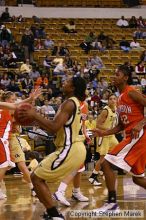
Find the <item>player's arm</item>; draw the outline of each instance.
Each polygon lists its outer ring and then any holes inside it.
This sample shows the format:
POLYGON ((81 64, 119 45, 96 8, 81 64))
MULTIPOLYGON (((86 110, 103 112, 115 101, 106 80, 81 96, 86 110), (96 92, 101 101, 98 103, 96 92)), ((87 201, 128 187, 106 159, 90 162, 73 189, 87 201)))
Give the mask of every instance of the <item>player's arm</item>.
POLYGON ((136 139, 137 138, 139 137, 139 134, 143 127, 146 126, 146 117, 144 117, 142 121, 141 119, 140 123, 139 121, 136 126, 132 128, 132 137, 136 139))
POLYGON ((146 96, 145 96, 139 92, 135 90, 133 90, 129 92, 128 95, 131 99, 137 103, 142 104, 140 105, 146 106, 146 96))
POLYGON ((50 133, 55 134, 59 129, 65 125, 65 124, 73 114, 73 113, 75 110, 75 105, 73 101, 71 100, 67 100, 61 105, 56 115, 53 120, 46 119, 43 117, 33 109, 28 110, 22 109, 21 108, 18 112, 19 118, 27 119, 32 118, 36 121, 39 126, 44 129, 50 133))
POLYGON ((108 114, 108 110, 107 109, 103 109, 99 116, 97 117, 96 124, 96 128, 104 130, 103 125, 107 118, 108 114))
POLYGON ((15 103, 17 107, 18 106, 21 104, 26 103, 31 103, 35 100, 40 96, 42 92, 41 88, 39 88, 34 90, 33 90, 30 94, 28 98, 25 99, 18 103, 15 103))
POLYGON ((123 130, 123 125, 120 119, 119 118, 119 122, 118 125, 111 129, 106 130, 96 129, 92 131, 94 136, 96 137, 97 136, 101 137, 111 135, 118 133, 123 130))
POLYGON ((16 105, 12 103, 4 102, 0 102, 0 108, 2 109, 15 110, 16 109, 16 105))

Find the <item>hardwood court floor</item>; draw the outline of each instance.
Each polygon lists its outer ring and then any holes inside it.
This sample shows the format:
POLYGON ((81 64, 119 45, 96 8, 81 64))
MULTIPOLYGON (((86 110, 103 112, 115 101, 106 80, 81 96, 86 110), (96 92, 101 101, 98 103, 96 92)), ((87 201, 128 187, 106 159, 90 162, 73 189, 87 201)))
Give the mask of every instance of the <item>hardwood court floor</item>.
MULTIPOLYGON (((39 216, 43 213, 44 209, 43 205, 37 199, 30 196, 30 192, 28 188, 26 183, 22 182, 22 177, 15 177, 11 175, 6 175, 5 182, 7 190, 7 200, 0 200, 0 220, 39 220, 43 219, 39 216)), ((72 188, 72 184, 70 184, 67 190, 66 194, 68 199, 71 203, 71 207, 67 208, 57 204, 61 212, 65 215, 67 220, 88 219, 92 218, 70 218, 67 213, 72 210, 87 210, 85 209, 91 210, 101 206, 103 203, 104 199, 106 199, 107 191, 105 187, 104 181, 102 178, 101 180, 103 184, 102 187, 94 187, 88 182, 89 172, 85 172, 82 177, 82 181, 81 188, 84 195, 89 197, 90 202, 83 202, 81 203, 73 201, 70 199, 72 188)), ((117 184, 118 190, 118 202, 121 210, 125 209, 136 210, 145 210, 145 217, 139 219, 143 220, 146 219, 146 190, 140 188, 132 183, 130 176, 126 175, 124 176, 118 176, 118 180, 117 184)), ((57 189, 58 183, 49 184, 49 185, 53 193, 57 189)), ((109 218, 112 219, 117 219, 122 220, 126 218, 109 218)), ((126 219, 134 220, 133 216, 126 219)), ((107 218, 95 218, 98 219, 109 219, 107 218)))

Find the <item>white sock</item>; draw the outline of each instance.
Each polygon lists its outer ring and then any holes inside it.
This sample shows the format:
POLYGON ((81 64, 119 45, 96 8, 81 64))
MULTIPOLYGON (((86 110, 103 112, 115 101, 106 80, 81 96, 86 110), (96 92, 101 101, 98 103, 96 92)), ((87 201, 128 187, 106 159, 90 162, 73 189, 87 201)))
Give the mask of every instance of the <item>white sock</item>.
POLYGON ((94 169, 92 173, 95 174, 99 174, 97 173, 99 172, 94 169))
POLYGON ((68 185, 66 183, 62 182, 61 182, 59 186, 57 191, 61 192, 65 192, 68 185))
POLYGON ((32 183, 28 183, 30 189, 33 189, 34 187, 32 183))
POLYGON ((73 191, 73 193, 77 193, 80 192, 80 187, 76 188, 74 188, 73 191))

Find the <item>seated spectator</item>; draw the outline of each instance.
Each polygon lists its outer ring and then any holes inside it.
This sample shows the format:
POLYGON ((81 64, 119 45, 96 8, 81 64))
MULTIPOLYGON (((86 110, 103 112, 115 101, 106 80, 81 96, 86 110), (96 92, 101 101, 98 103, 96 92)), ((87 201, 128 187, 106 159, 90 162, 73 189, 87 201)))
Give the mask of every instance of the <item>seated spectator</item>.
POLYGON ((52 49, 54 46, 54 41, 52 41, 49 37, 48 35, 44 42, 44 48, 47 49, 52 49))
POLYGON ((140 28, 145 28, 146 27, 146 23, 142 17, 143 16, 139 16, 139 18, 137 20, 137 26, 140 28))
POLYGON ((43 88, 47 88, 48 86, 48 82, 49 84, 47 76, 43 73, 42 73, 40 77, 38 77, 35 83, 35 88, 42 87, 43 88))
POLYGON ((48 56, 50 55, 47 55, 44 60, 43 62, 43 66, 49 68, 52 66, 52 59, 48 56))
POLYGON ((102 52, 105 51, 106 48, 105 47, 102 41, 100 41, 96 38, 95 40, 91 45, 93 49, 96 49, 102 52))
POLYGON ((34 50, 36 51, 45 49, 44 48, 44 46, 41 40, 42 39, 38 39, 35 41, 34 50))
POLYGON ((33 22, 36 23, 41 23, 42 22, 41 18, 38 17, 34 15, 32 17, 33 22))
POLYGON ((20 66, 20 73, 23 74, 29 74, 32 70, 32 65, 30 65, 29 59, 25 59, 27 60, 20 66))
POLYGON ((105 47, 105 49, 114 49, 114 44, 116 43, 111 36, 106 36, 106 37, 103 43, 105 47))
POLYGON ((140 44, 135 37, 133 37, 133 41, 130 43, 130 47, 133 49, 140 49, 140 47, 141 49, 140 44))
POLYGON ((105 35, 103 31, 102 30, 98 36, 97 35, 98 41, 103 41, 101 42, 105 41, 107 36, 105 35))
POLYGON ((91 59, 91 64, 92 68, 99 69, 99 70, 103 68, 104 66, 104 65, 101 58, 95 54, 91 59))
POLYGON ((144 61, 140 61, 136 66, 135 69, 135 73, 138 75, 145 75, 146 74, 146 70, 144 65, 144 61))
POLYGON ((119 48, 126 52, 129 52, 131 48, 130 49, 130 44, 125 38, 124 36, 120 42, 119 46, 121 47, 119 48))
POLYGON ((12 54, 12 52, 8 54, 7 58, 6 58, 4 63, 5 67, 10 68, 17 68, 17 58, 14 53, 14 51, 12 54))
POLYGON ((14 82, 16 81, 12 79, 10 83, 7 87, 8 92, 9 91, 16 92, 20 92, 20 87, 19 89, 18 83, 14 82))
POLYGON ((1 21, 4 22, 9 22, 11 18, 9 13, 9 9, 10 8, 6 7, 4 12, 2 13, 1 17, 1 21))
POLYGON ((38 38, 43 39, 47 38, 46 37, 45 27, 44 26, 40 26, 38 29, 38 38))
POLYGON ((67 67, 68 68, 72 68, 73 66, 73 61, 71 57, 69 56, 71 55, 66 55, 64 60, 65 64, 67 67))
POLYGON ((44 104, 41 108, 44 112, 44 114, 48 116, 52 116, 55 115, 55 111, 51 105, 50 105, 48 100, 46 100, 45 99, 44 104))
POLYGON ((145 61, 146 63, 146 50, 144 50, 140 56, 140 60, 143 61, 145 61))
POLYGON ((5 88, 7 88, 9 86, 10 82, 10 78, 9 78, 7 73, 5 73, 0 81, 0 84, 5 88))
POLYGON ((129 71, 129 76, 128 83, 129 85, 133 85, 133 80, 134 72, 134 68, 131 63, 132 62, 128 61, 123 64, 128 67, 129 71))
POLYGON ((0 44, 0 66, 3 66, 4 65, 5 55, 3 49, 3 48, 0 44))
POLYGON ((87 54, 92 48, 92 44, 96 39, 96 37, 93 32, 90 32, 89 35, 86 36, 84 42, 81 43, 80 46, 87 54))
POLYGON ((57 55, 61 56, 65 56, 69 54, 70 53, 68 47, 67 49, 67 45, 64 43, 61 45, 60 43, 59 46, 54 46, 52 53, 53 56, 57 56, 57 55))
POLYGON ((30 79, 33 79, 34 81, 39 77, 40 77, 39 69, 34 65, 33 64, 31 72, 29 74, 30 79))
POLYGON ((116 25, 123 28, 126 27, 130 26, 129 25, 128 21, 126 20, 124 16, 120 16, 122 17, 117 21, 116 25))
POLYGON ((16 19, 16 21, 20 23, 25 21, 25 19, 21 16, 23 15, 19 15, 16 19))
POLYGON ((70 20, 68 24, 67 24, 61 29, 66 33, 76 33, 78 32, 74 29, 76 28, 75 24, 73 20, 70 20))
POLYGON ((0 42, 3 47, 8 47, 10 43, 12 40, 12 34, 10 30, 5 27, 5 26, 4 24, 0 32, 0 42))
POLYGON ((54 69, 53 74, 58 76, 59 75, 64 76, 66 72, 66 68, 64 60, 62 63, 58 63, 54 69))
POLYGON ((135 16, 132 16, 129 21, 129 28, 136 28, 137 26, 137 20, 135 16))
POLYGON ((136 31, 135 32, 134 30, 133 37, 137 39, 142 39, 143 37, 143 33, 141 29, 139 28, 138 27, 136 31))

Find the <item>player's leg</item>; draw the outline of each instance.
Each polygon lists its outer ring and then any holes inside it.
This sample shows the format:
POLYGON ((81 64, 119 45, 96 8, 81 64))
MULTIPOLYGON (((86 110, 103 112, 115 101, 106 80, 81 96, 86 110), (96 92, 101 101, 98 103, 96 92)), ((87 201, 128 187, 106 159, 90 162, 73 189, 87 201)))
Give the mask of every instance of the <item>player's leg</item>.
POLYGON ((2 188, 2 182, 6 172, 8 169, 8 167, 4 167, 6 168, 0 168, 0 200, 3 199, 5 199, 7 197, 6 194, 3 193, 2 188))

